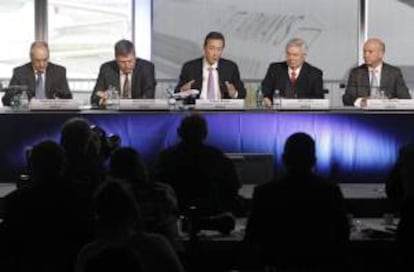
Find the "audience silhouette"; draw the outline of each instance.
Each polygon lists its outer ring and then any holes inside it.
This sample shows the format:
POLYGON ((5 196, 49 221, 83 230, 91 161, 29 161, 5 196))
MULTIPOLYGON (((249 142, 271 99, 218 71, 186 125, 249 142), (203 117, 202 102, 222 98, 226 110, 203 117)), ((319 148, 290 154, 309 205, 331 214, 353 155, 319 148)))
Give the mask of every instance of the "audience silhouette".
POLYGON ((141 262, 141 257, 137 251, 133 249, 127 247, 123 248, 107 248, 103 250, 97 255, 88 260, 83 271, 88 272, 100 272, 104 271, 113 272, 144 272, 141 262))
POLYGON ((142 265, 143 271, 183 271, 181 264, 175 252, 170 244, 163 236, 156 234, 151 234, 144 232, 143 223, 139 208, 132 194, 121 182, 109 179, 98 188, 95 199, 95 206, 97 225, 96 240, 86 245, 79 253, 75 271, 85 271, 86 265, 92 260, 103 254, 109 249, 128 250, 135 253, 139 256, 142 265))
POLYGON ((268 183, 257 186, 254 191, 252 207, 246 230, 245 241, 265 264, 271 265, 282 271, 315 271, 325 270, 336 271, 346 266, 344 257, 346 245, 349 238, 349 228, 346 216, 343 196, 338 186, 327 181, 313 173, 312 169, 316 161, 314 140, 307 134, 299 132, 292 135, 286 141, 282 157, 287 175, 279 180, 275 179, 268 183))
POLYGON ((52 141, 42 141, 32 148, 29 158, 29 165, 31 176, 30 182, 6 196, 4 201, 5 209, 4 221, 1 228, 1 245, 2 271, 73 271, 73 263, 80 247, 87 241, 84 234, 88 231, 88 225, 79 219, 77 212, 73 210, 73 195, 62 175, 65 158, 64 151, 60 145, 52 141))
POLYGON ((138 152, 134 149, 130 147, 123 147, 116 150, 112 155, 110 161, 110 168, 109 172, 110 176, 126 181, 128 188, 133 194, 140 207, 144 223, 144 227, 147 232, 152 232, 164 235, 171 243, 176 250, 182 250, 179 240, 177 228, 177 217, 178 209, 176 196, 174 190, 168 184, 151 181, 146 168, 138 152))
POLYGON ((397 229, 396 242, 398 250, 399 265, 401 265, 401 270, 408 271, 412 271, 414 268, 414 192, 414 144, 407 144, 400 149, 398 158, 391 172, 389 177, 386 181, 386 191, 387 197, 391 200, 395 207, 394 207, 400 214, 400 220, 397 229))
POLYGON ((238 207, 238 190, 240 186, 233 163, 218 149, 204 143, 208 133, 207 124, 206 120, 199 114, 192 114, 183 118, 177 132, 181 140, 179 143, 164 150, 159 155, 155 172, 157 180, 170 184, 176 192, 178 199, 179 208, 181 213, 185 213, 189 207, 193 206, 197 207, 199 215, 215 215, 226 212, 236 212, 238 207))

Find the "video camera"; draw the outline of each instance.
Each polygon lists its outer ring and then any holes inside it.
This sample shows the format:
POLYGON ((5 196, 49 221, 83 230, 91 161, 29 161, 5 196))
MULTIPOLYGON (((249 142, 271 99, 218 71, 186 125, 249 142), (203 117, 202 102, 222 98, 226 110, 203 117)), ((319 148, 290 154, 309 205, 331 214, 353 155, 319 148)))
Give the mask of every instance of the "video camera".
POLYGON ((101 158, 105 160, 108 159, 113 152, 114 151, 121 146, 121 138, 119 135, 115 134, 107 134, 105 130, 102 128, 96 125, 92 125, 91 124, 90 129, 92 133, 100 142, 100 154, 101 158))

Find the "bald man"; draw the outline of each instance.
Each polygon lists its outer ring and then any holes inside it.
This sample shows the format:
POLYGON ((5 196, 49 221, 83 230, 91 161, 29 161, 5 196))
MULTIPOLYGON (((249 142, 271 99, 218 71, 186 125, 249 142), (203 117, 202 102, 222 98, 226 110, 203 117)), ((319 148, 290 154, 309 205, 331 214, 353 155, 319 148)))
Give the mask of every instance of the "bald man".
POLYGON ((363 49, 363 57, 365 63, 351 70, 343 100, 344 105, 349 106, 353 105, 360 108, 366 107, 368 98, 381 98, 385 97, 391 99, 391 98, 410 99, 410 95, 404 80, 400 69, 383 62, 383 59, 385 51, 385 46, 384 42, 377 38, 370 38, 365 43, 363 49))
MULTIPOLYGON (((73 98, 69 88, 66 76, 66 69, 63 67, 49 62, 49 48, 47 43, 43 41, 36 41, 32 43, 30 50, 30 62, 18 67, 14 68, 12 79, 10 80, 9 87, 15 85, 26 85, 29 98, 35 97, 41 99, 52 99, 59 98, 68 99, 73 98)), ((4 105, 9 106, 14 93, 9 92, 4 95, 2 100, 4 105)))

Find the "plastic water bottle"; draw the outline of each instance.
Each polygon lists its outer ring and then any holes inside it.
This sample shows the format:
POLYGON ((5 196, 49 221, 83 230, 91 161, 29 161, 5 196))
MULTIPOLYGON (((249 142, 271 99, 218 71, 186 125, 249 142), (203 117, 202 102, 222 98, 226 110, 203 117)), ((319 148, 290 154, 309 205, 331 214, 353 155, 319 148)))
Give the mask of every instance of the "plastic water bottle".
POLYGON ((21 96, 20 94, 19 99, 20 109, 21 109, 25 110, 29 108, 29 100, 28 95, 26 91, 22 91, 21 96))
POLYGON ((119 108, 119 101, 120 99, 118 91, 112 86, 108 86, 110 87, 106 90, 108 98, 107 99, 107 108, 109 109, 118 110, 119 108))
POLYGON ((260 87, 259 87, 256 92, 256 108, 262 108, 263 104, 263 94, 260 87))
POLYGON ((276 110, 280 109, 281 103, 281 99, 280 92, 277 88, 275 91, 274 89, 273 98, 273 109, 277 109, 276 110))
POLYGON ((173 95, 173 87, 172 85, 168 85, 170 86, 166 89, 167 97, 167 105, 168 103, 169 110, 175 110, 176 108, 176 104, 177 102, 173 95))

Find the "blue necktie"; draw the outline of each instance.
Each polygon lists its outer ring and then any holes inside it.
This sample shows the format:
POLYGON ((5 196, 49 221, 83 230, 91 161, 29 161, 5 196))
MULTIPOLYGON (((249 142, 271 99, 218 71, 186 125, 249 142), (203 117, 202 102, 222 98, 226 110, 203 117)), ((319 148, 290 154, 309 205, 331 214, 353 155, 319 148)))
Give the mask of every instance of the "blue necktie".
POLYGON ((35 96, 38 99, 44 99, 46 98, 44 84, 43 76, 43 72, 39 71, 37 73, 36 85, 35 96))

